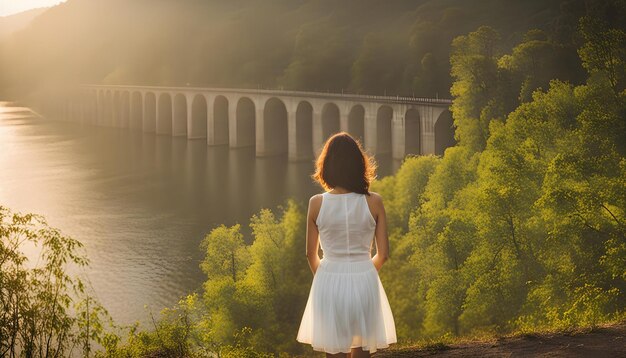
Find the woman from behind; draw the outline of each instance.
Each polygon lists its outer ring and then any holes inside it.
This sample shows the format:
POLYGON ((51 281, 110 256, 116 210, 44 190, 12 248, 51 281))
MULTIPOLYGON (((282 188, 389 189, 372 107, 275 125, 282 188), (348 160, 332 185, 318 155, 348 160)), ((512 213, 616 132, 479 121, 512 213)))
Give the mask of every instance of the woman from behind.
POLYGON ((311 344, 314 350, 325 352, 327 357, 368 357, 378 349, 387 347, 396 341, 395 324, 387 298, 377 272, 388 258, 389 248, 384 205, 381 196, 369 191, 369 186, 375 175, 375 164, 356 141, 347 133, 342 132, 334 135, 327 140, 316 162, 316 170, 312 177, 326 190, 323 194, 314 195, 309 201, 307 218, 306 247, 307 258, 314 277, 297 338, 299 342, 311 344), (377 253, 372 257, 372 248, 375 243, 377 253), (317 253, 321 245, 323 255, 321 259, 317 253))

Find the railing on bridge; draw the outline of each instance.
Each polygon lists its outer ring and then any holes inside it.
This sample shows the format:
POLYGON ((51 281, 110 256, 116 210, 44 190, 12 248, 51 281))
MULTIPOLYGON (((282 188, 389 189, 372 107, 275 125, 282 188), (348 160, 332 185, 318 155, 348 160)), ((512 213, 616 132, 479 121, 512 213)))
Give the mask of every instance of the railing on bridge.
POLYGON ((450 106, 452 103, 451 99, 417 97, 397 96, 366 95, 362 94, 346 93, 321 92, 307 91, 297 91, 278 89, 250 89, 234 88, 192 87, 188 86, 184 87, 148 86, 122 85, 97 85, 90 84, 81 86, 84 88, 99 89, 114 89, 168 91, 187 91, 208 92, 257 94, 296 97, 331 98, 350 100, 356 100, 373 101, 387 103, 420 104, 430 104, 450 106))

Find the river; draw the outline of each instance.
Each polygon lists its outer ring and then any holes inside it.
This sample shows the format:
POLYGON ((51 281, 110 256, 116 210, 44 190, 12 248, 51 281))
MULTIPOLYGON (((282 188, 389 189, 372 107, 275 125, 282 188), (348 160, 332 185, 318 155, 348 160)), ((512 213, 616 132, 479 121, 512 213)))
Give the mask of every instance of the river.
MULTIPOLYGON (((30 212, 44 215, 50 225, 83 243, 91 264, 79 273, 89 281, 88 290, 103 304, 118 325, 147 320, 149 309, 155 312, 172 305, 182 296, 200 288, 205 276, 198 266, 204 255, 199 246, 205 235, 218 225, 240 223, 245 228, 246 240, 250 241, 248 225, 250 216, 264 208, 275 209, 290 197, 304 205, 310 196, 322 190, 309 178, 313 168, 312 161, 288 162, 285 156, 256 158, 253 148, 231 149, 225 146, 209 147, 204 140, 190 140, 180 137, 161 136, 118 128, 99 127, 43 118, 34 115, 27 109, 0 101, 0 204, 18 212, 30 212)), ((400 164, 388 158, 377 158, 379 163, 379 177, 390 174, 400 164)), ((304 231, 301 247, 304 255, 304 231)))

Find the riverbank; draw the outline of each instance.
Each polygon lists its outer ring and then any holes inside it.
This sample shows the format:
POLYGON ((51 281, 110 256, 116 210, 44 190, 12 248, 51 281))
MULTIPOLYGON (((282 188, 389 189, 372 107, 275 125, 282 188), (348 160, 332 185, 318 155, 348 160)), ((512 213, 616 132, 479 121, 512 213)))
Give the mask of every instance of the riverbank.
POLYGON ((375 355, 380 358, 385 357, 470 357, 578 357, 611 357, 626 356, 626 321, 616 324, 604 325, 599 327, 565 332, 517 335, 505 337, 495 337, 491 340, 471 341, 448 345, 440 343, 426 346, 397 348, 381 351, 375 355))

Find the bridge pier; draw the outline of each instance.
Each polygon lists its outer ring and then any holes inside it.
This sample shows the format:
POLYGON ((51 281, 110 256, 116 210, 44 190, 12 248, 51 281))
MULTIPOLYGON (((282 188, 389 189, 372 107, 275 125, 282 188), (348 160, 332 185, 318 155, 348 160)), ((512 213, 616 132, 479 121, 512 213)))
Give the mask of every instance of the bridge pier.
POLYGON ((172 117, 173 111, 172 104, 171 95, 167 93, 161 93, 158 97, 158 104, 156 112, 157 116, 156 127, 156 134, 159 135, 159 134, 172 135, 172 117))
POLYGON ((349 132, 349 109, 343 107, 341 111, 340 109, 339 129, 341 131, 349 132))
POLYGON ((107 126, 114 126, 113 115, 114 108, 113 105, 113 96, 111 92, 107 91, 105 99, 104 116, 104 125, 107 126))
POLYGON ((432 108, 428 108, 422 107, 421 109, 420 107, 422 120, 421 123, 422 125, 420 129, 421 131, 421 153, 425 155, 435 154, 435 141, 434 124, 438 116, 436 116, 432 108))
POLYGON ((144 95, 144 115, 142 124, 142 128, 143 132, 148 133, 156 133, 157 106, 156 93, 149 92, 144 95))
POLYGON ((188 132, 188 125, 190 112, 187 108, 187 99, 185 95, 179 93, 175 95, 173 99, 172 118, 172 128, 171 130, 172 136, 187 136, 188 132))
POLYGON ((403 158, 407 154, 405 148, 405 138, 404 134, 405 132, 404 123, 404 119, 402 115, 398 113, 394 112, 392 118, 391 127, 392 141, 392 157, 395 159, 399 159, 403 158))
POLYGON ((115 91, 113 94, 113 107, 111 113, 111 118, 112 126, 115 127, 119 127, 119 122, 120 122, 119 118, 120 106, 120 96, 119 92, 115 91))
POLYGON ((124 128, 129 128, 130 110, 130 98, 129 93, 128 91, 124 91, 121 96, 120 116, 121 120, 121 127, 124 128))
POLYGON ((313 111, 312 122, 312 142, 313 146, 314 156, 319 156, 323 146, 325 139, 322 126, 322 113, 318 111, 317 112, 314 107, 313 111))
POLYGON ((394 111, 392 123, 392 155, 394 159, 401 159, 410 154, 416 155, 423 154, 421 149, 422 139, 420 125, 420 113, 416 107, 404 107, 399 111, 394 111))
POLYGON ((134 130, 138 130, 142 129, 143 117, 143 104, 142 97, 141 93, 135 91, 132 93, 130 103, 130 128, 134 130))
POLYGON ((297 129, 297 109, 290 108, 287 113, 288 117, 287 119, 288 135, 288 159, 291 161, 297 161, 300 159, 298 154, 298 142, 297 137, 298 133, 297 129))
POLYGON ((229 103, 228 110, 228 118, 227 116, 228 121, 229 135, 228 141, 229 147, 234 148, 238 147, 237 142, 237 119, 236 121, 237 113, 237 104, 237 102, 229 103))

